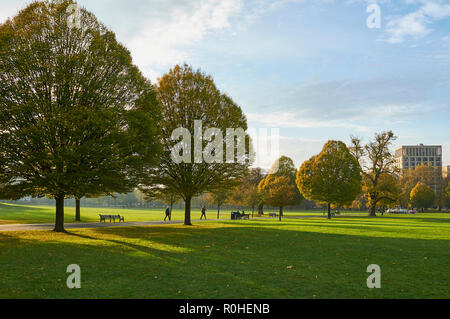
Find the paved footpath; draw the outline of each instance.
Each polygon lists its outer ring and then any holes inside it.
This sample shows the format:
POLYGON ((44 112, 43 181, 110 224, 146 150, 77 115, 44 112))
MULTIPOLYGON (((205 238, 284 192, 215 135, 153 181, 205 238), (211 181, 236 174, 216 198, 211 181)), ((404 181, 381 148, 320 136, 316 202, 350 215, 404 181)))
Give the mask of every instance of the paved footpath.
MULTIPOLYGON (((119 223, 66 223, 65 226, 66 229, 75 229, 98 228, 121 227, 146 226, 164 225, 179 224, 183 224, 185 221, 178 220, 176 221, 167 222, 161 221, 133 222, 119 223)), ((0 225, 0 232, 19 231, 48 230, 54 230, 54 224, 8 224, 6 225, 0 225)), ((285 219, 293 219, 316 218, 325 218, 328 216, 313 215, 309 216, 288 216, 282 217, 285 219)), ((223 219, 220 220, 216 219, 210 219, 206 221, 226 221, 223 219)), ((193 220, 192 222, 196 223, 201 222, 205 222, 205 220, 193 220)), ((257 219, 269 219, 267 218, 254 218, 257 219)), ((347 217, 351 217, 351 215, 344 215, 347 217)), ((277 220, 274 217, 273 220, 277 220)))
MULTIPOLYGON (((114 223, 66 223, 65 226, 66 229, 75 229, 98 228, 121 227, 146 226, 162 225, 177 224, 181 224, 185 221, 173 221, 169 222, 159 221, 149 221, 147 222, 136 222, 114 223)), ((53 230, 55 225, 53 224, 9 224, 5 225, 0 225, 0 232, 17 231, 42 230, 53 230)), ((200 222, 198 219, 192 222, 200 222)))

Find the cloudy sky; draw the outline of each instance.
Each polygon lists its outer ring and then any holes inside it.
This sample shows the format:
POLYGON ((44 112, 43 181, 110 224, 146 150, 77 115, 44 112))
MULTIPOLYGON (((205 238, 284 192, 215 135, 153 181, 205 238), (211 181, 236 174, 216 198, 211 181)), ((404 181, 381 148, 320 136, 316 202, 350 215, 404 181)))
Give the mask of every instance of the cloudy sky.
MULTIPOLYGON (((450 166, 450 0, 381 0, 375 1, 353 0, 78 0, 79 4, 91 11, 117 34, 119 40, 129 48, 136 63, 153 82, 175 64, 186 62, 213 76, 219 88, 231 96, 244 110, 252 128, 279 128, 281 137, 281 153, 292 157, 298 165, 321 150, 323 143, 330 139, 339 139, 349 143, 349 135, 361 136, 366 142, 376 132, 392 129, 400 137, 395 145, 414 144, 436 144, 444 146, 444 163, 450 166), (381 28, 369 28, 366 21, 374 11, 367 10, 375 2, 380 8, 381 28)), ((0 0, 0 21, 3 21, 29 2, 22 0, 0 0)))

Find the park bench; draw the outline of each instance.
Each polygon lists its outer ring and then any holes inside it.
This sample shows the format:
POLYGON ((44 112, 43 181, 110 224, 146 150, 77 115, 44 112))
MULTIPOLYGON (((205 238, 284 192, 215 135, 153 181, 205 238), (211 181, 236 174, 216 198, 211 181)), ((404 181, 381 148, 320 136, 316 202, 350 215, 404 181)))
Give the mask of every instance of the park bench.
POLYGON ((250 214, 243 214, 239 212, 232 212, 231 215, 231 219, 234 220, 249 220, 250 218, 250 214))
POLYGON ((342 214, 338 211, 339 212, 332 212, 331 215, 332 217, 339 216, 342 214))
POLYGON ((116 220, 119 220, 119 224, 121 222, 125 222, 124 217, 125 216, 115 215, 107 215, 99 214, 100 218, 100 222, 105 222, 106 224, 106 220, 109 219, 110 224, 113 221, 115 224, 116 220))
POLYGON ((270 212, 269 217, 271 217, 275 218, 279 216, 277 213, 271 213, 270 212))

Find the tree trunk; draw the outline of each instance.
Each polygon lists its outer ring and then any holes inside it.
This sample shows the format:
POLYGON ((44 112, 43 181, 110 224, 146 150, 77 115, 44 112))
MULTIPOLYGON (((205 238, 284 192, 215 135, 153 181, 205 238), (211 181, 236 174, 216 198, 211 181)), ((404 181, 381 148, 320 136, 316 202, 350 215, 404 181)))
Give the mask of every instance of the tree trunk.
POLYGON ((373 199, 378 196, 374 193, 372 194, 370 194, 370 200, 371 204, 370 208, 370 212, 369 216, 374 217, 376 217, 376 210, 377 202, 379 202, 373 199))
POLYGON ((76 216, 75 221, 79 222, 81 221, 80 204, 80 199, 78 198, 75 199, 76 203, 76 216))
POLYGON ((331 212, 331 205, 329 202, 328 207, 328 219, 332 219, 331 212))
POLYGON ((283 211, 283 207, 280 207, 279 216, 279 220, 281 223, 282 219, 283 211))
POLYGON ((54 232, 65 232, 64 225, 64 196, 59 196, 55 198, 56 202, 56 216, 54 232))
POLYGON ((171 221, 172 216, 173 202, 171 202, 170 207, 169 217, 169 221, 171 221))
POLYGON ((217 219, 220 219, 220 205, 218 205, 218 208, 217 219))
POLYGON ((370 212, 369 216, 374 217, 376 217, 376 204, 372 204, 370 208, 370 212))
POLYGON ((187 196, 185 202, 185 223, 183 223, 187 226, 191 226, 192 225, 191 220, 191 202, 192 198, 191 196, 187 196))

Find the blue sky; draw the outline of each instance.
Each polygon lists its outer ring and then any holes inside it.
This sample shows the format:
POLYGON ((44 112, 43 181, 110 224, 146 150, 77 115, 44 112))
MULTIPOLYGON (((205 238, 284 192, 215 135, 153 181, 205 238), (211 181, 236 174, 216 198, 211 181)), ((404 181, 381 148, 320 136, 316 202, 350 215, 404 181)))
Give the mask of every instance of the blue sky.
MULTIPOLYGON (((137 65, 154 81, 177 63, 186 62, 212 75, 220 89, 230 95, 245 111, 251 127, 278 127, 282 138, 280 142, 281 153, 292 157, 298 165, 319 151, 328 139, 338 139, 348 142, 350 134, 360 136, 366 141, 376 132, 392 129, 398 136, 397 145, 422 143, 444 145, 444 163, 450 166, 450 0, 385 0, 381 1, 347 0, 177 0, 79 0, 79 4, 91 11, 117 34, 119 40, 129 48, 137 65), (381 28, 368 29, 366 21, 370 14, 366 9, 371 3, 377 3, 381 10, 381 28)), ((2 0, 0 4, 0 22, 27 4, 25 0, 2 0)))

